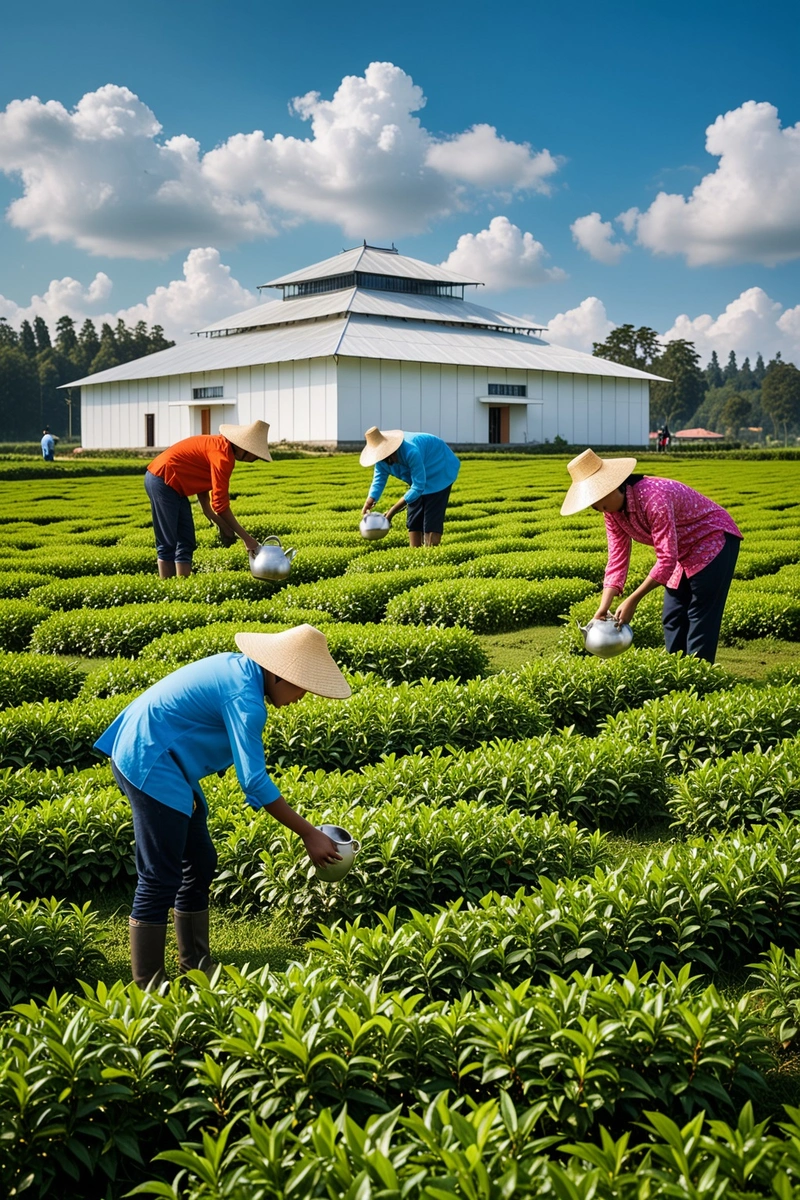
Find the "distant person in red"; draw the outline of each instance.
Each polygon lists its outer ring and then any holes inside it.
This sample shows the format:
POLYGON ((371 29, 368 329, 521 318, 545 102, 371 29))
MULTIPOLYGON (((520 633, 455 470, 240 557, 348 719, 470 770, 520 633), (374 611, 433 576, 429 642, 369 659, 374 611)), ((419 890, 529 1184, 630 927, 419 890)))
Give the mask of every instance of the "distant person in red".
POLYGON ((218 527, 223 541, 230 545, 238 536, 250 554, 258 552, 259 544, 237 521, 230 508, 229 481, 236 462, 272 461, 268 446, 269 424, 258 420, 249 425, 221 425, 219 435, 200 435, 181 440, 160 454, 149 464, 145 476, 145 488, 150 499, 157 550, 159 575, 162 579, 190 575, 196 542, 194 525, 189 497, 196 495, 201 508, 207 518, 218 527))

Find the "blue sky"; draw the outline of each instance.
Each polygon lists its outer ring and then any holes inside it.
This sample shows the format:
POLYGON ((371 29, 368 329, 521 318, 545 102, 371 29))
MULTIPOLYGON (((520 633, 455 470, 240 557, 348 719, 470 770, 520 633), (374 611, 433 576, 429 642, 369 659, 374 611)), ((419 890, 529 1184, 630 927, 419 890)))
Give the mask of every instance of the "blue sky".
POLYGON ((143 3, 124 7, 83 1, 76 9, 45 1, 4 14, 0 117, 0 313, 13 322, 32 312, 158 318, 174 336, 251 303, 258 283, 361 241, 395 241, 403 252, 488 280, 475 299, 552 324, 551 336, 586 349, 614 323, 648 324, 672 336, 693 336, 705 358, 711 348, 800 357, 800 125, 800 91, 796 83, 800 25, 790 4, 700 3, 535 6, 456 3, 351 4, 143 3), (168 205, 149 186, 155 174, 171 195, 168 205), (305 121, 289 104, 310 92, 305 121), (706 150, 706 129, 716 122, 715 155, 706 150), (395 72, 364 73, 375 62, 394 64, 395 72))

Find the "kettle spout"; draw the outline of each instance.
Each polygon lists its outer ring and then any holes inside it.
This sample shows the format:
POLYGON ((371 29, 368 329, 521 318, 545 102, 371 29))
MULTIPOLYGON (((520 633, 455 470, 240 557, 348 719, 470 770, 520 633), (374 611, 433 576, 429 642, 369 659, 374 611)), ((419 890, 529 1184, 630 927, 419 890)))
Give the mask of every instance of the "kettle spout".
POLYGON ((579 621, 576 620, 577 627, 584 637, 585 638, 589 630, 589 623, 585 626, 581 626, 579 621))
POLYGON ((293 548, 289 548, 284 551, 284 553, 289 562, 291 563, 297 552, 297 550, 293 548))

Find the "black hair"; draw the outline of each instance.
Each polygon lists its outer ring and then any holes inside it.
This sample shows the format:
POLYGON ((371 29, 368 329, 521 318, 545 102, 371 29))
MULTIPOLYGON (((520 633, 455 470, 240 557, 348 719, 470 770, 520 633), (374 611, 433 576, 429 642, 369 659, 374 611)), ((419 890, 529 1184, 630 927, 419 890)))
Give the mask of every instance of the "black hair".
POLYGON ((619 486, 619 490, 623 491, 628 486, 634 486, 639 482, 645 478, 645 474, 631 473, 619 486))

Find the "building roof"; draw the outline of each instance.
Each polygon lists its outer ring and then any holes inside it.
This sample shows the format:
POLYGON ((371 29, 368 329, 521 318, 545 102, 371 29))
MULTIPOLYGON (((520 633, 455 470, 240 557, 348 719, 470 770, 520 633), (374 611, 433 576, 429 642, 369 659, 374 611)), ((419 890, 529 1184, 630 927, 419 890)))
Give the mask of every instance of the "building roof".
POLYGON ((683 439, 692 439, 699 440, 704 439, 723 440, 725 435, 699 427, 691 429, 678 431, 674 436, 683 439))
POLYGON ((294 323, 353 313, 410 320, 502 327, 527 331, 542 328, 526 320, 456 298, 400 294, 354 288, 288 300, 275 299, 236 314, 207 326, 197 332, 202 335, 231 332, 274 325, 294 323))
POLYGON ((218 338, 195 338, 185 343, 72 382, 70 387, 204 372, 269 363, 335 356, 558 372, 608 377, 656 380, 661 377, 519 333, 390 318, 377 319, 365 314, 353 314, 316 321, 255 330, 218 338))
POLYGON ((437 266, 400 254, 396 250, 369 246, 365 244, 281 277, 259 286, 266 287, 281 287, 285 285, 358 272, 407 278, 432 282, 479 286, 481 282, 461 275, 442 266, 437 266))

